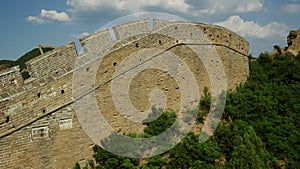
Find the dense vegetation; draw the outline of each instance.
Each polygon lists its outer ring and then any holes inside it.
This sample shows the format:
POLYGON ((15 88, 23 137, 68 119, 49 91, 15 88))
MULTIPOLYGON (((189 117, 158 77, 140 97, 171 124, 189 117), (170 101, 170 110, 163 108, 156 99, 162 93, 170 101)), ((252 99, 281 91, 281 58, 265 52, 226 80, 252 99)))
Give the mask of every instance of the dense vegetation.
POLYGON ((0 65, 4 65, 8 67, 10 67, 14 66, 14 61, 8 60, 0 60, 0 65))
MULTIPOLYGON (((250 76, 248 80, 245 84, 238 87, 236 91, 227 93, 227 100, 222 122, 218 127, 214 136, 207 141, 201 144, 198 143, 199 135, 192 132, 187 135, 184 140, 169 151, 164 154, 145 159, 133 159, 124 157, 120 157, 110 153, 97 146, 94 147, 94 159, 96 166, 92 160, 83 168, 96 168, 100 169, 113 168, 140 168, 144 169, 157 168, 205 168, 253 168, 257 169, 272 168, 288 168, 295 169, 300 167, 300 117, 298 114, 300 111, 300 56, 296 57, 285 56, 279 55, 272 59, 268 54, 262 54, 256 59, 251 59, 250 63, 250 76)), ((156 131, 163 131, 168 127, 169 123, 174 121, 174 115, 167 112, 163 114, 145 129, 146 133, 150 135, 157 134, 156 131)), ((202 115, 210 100, 208 95, 200 101, 201 110, 198 115, 202 115)), ((198 122, 203 121, 202 117, 198 117, 198 122)), ((75 169, 81 168, 77 162, 75 169)))
MULTIPOLYGON (((41 53, 39 49, 37 48, 34 49, 28 52, 19 58, 19 59, 15 61, 7 60, 0 60, 0 66, 1 64, 5 64, 9 67, 12 67, 18 65, 19 65, 23 78, 25 79, 29 78, 29 74, 26 70, 26 67, 25 62, 26 62, 40 55, 41 55, 41 53)), ((45 53, 54 49, 55 48, 49 47, 42 47, 43 52, 45 53)))

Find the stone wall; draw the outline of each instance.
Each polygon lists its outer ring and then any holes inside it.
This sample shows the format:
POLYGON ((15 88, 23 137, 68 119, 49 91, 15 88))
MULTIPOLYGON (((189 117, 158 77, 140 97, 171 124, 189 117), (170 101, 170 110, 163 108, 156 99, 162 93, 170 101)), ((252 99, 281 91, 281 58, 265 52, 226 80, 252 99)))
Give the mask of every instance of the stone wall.
POLYGON ((19 66, 15 66, 15 67, 8 68, 0 71, 0 93, 9 91, 10 90, 18 87, 22 85, 23 83, 22 74, 21 76, 19 66))
POLYGON ((137 34, 138 33, 146 33, 150 31, 150 22, 147 18, 147 20, 142 20, 134 22, 132 22, 121 25, 114 26, 113 29, 114 30, 116 39, 121 40, 137 34))
MULTIPOLYGON (((168 28, 167 32, 173 31, 170 29, 176 30, 176 34, 183 40, 178 40, 161 34, 144 34, 144 30, 137 26, 134 32, 140 36, 125 38, 117 43, 111 53, 105 56, 102 60, 99 66, 96 78, 96 86, 102 86, 96 90, 97 100, 102 112, 106 119, 116 131, 121 131, 125 133, 132 132, 141 133, 144 127, 142 124, 132 122, 119 114, 112 97, 111 92, 113 77, 118 76, 113 74, 121 63, 133 54, 146 49, 153 48, 169 51, 175 54, 185 61, 195 76, 199 87, 199 92, 203 97, 203 91, 205 87, 211 88, 210 80, 203 62, 186 44, 184 38, 189 38, 190 34, 185 37, 178 34, 189 31, 186 26, 180 26, 180 24, 168 28), (133 128, 132 126, 138 126, 133 128)), ((191 45, 200 46, 211 45, 215 46, 216 50, 220 56, 223 63, 228 90, 234 90, 237 85, 246 81, 249 74, 248 61, 247 55, 248 51, 248 42, 236 34, 224 28, 202 24, 196 24, 197 28, 206 30, 208 40, 198 39, 188 42, 191 45)), ((137 77, 131 85, 130 95, 132 104, 142 112, 149 109, 150 104, 148 98, 151 91, 155 89, 161 90, 167 97, 168 103, 166 109, 179 110, 180 101, 181 99, 179 89, 172 78, 169 77, 168 72, 162 72, 155 70, 143 72, 135 76, 137 77), (153 86, 149 84, 154 83, 153 86)), ((131 63, 133 68, 145 64, 143 60, 147 56, 142 56, 140 63, 131 63)), ((159 31, 159 27, 156 27, 156 21, 154 21, 154 29, 159 31)), ((163 21, 157 21, 163 26, 169 23, 163 24, 163 21)), ((121 72, 122 76, 126 75, 126 72, 121 72)), ((210 58, 211 56, 207 55, 202 57, 210 58)), ((124 27, 127 25, 122 25, 119 27, 124 27)), ((209 59, 209 62, 214 61, 209 59)))
MULTIPOLYGON (((213 66, 216 61, 208 54, 199 58, 190 46, 214 46, 221 59, 225 72, 228 89, 233 89, 238 85, 246 81, 249 73, 247 54, 248 54, 248 42, 241 37, 229 30, 217 26, 195 23, 191 24, 203 32, 208 37, 186 41, 192 34, 183 34, 179 33, 194 31, 191 27, 186 27, 185 23, 170 27, 168 31, 182 37, 178 40, 163 33, 167 32, 150 33, 149 19, 136 22, 132 22, 127 25, 120 25, 113 28, 117 42, 112 48, 106 48, 114 42, 108 30, 103 30, 82 39, 81 40, 85 52, 98 52, 103 53, 108 50, 108 54, 103 57, 102 61, 94 71, 88 63, 92 64, 97 56, 83 54, 77 65, 87 64, 82 70, 82 76, 74 77, 74 66, 77 58, 77 54, 74 42, 46 53, 26 63, 33 80, 23 85, 10 87, 8 91, 1 90, 0 99, 0 168, 72 168, 76 160, 83 164, 92 157, 92 150, 93 142, 84 132, 80 125, 74 109, 74 98, 71 92, 77 91, 73 87, 73 77, 80 87, 86 85, 87 80, 91 80, 90 73, 96 71, 95 84, 88 86, 88 90, 79 94, 83 95, 90 90, 95 92, 98 105, 105 118, 114 129, 123 133, 135 132, 140 133, 145 126, 139 123, 133 122, 120 115, 114 104, 111 91, 112 81, 119 65, 135 53, 146 51, 132 66, 147 64, 147 57, 152 57, 153 53, 149 49, 154 48, 175 54, 187 64, 193 73, 199 86, 199 92, 202 96, 204 87, 212 88, 205 65, 208 61, 213 66), (138 33, 138 36, 130 36, 138 33), (95 51, 91 51, 94 47, 95 51)), ((150 69, 139 73, 129 85, 129 96, 132 103, 138 110, 145 111, 150 105, 148 98, 151 91, 158 88, 165 94, 167 102, 166 108, 178 111, 181 98, 179 87, 171 76, 166 72, 154 69, 150 69)), ((171 23, 159 20, 154 20, 153 31, 159 30, 163 26, 171 23)), ((156 57, 166 58, 165 53, 160 53, 156 57)), ((0 78, 0 82, 6 85, 5 81, 0 78)), ((86 109, 91 108, 87 104, 86 109)), ((119 72, 123 74, 127 72, 119 72)))
MULTIPOLYGON (((74 65, 68 64, 59 64, 56 70, 47 70, 40 74, 42 77, 34 79, 22 86, 17 87, 7 92, 2 92, 0 100, 0 168, 71 168, 77 160, 83 164, 87 160, 91 159, 93 142, 84 133, 76 117, 72 103, 72 89, 73 69, 74 65)), ((65 54, 67 58, 73 58, 73 64, 77 56, 75 52, 69 48, 62 47, 52 53, 56 57, 58 52, 61 56, 65 54)), ((52 55, 48 53, 49 59, 45 56, 35 61, 47 64, 44 61, 54 59, 52 55)), ((54 67, 53 63, 46 65, 54 67)))
POLYGON ((73 69, 77 55, 77 52, 74 41, 65 45, 54 50, 45 53, 27 62, 26 63, 29 73, 30 71, 30 76, 33 78, 40 78, 42 77, 51 75, 51 74, 59 72, 62 68, 68 68, 73 69))
POLYGON ((84 165, 87 160, 92 159, 92 149, 93 143, 83 131, 77 119, 74 111, 72 105, 68 105, 30 124, 25 126, 21 129, 5 137, 0 138, 0 168, 38 169, 44 168, 63 169, 72 168, 77 161, 84 165))
POLYGON ((107 29, 94 33, 93 35, 87 36, 81 39, 80 40, 81 45, 83 46, 83 50, 85 53, 88 52, 93 52, 88 50, 88 49, 98 47, 98 50, 102 51, 103 50, 110 50, 108 49, 107 48, 107 44, 111 42, 112 42, 112 38, 110 33, 108 29, 107 29))
MULTIPOLYGON (((223 27, 215 25, 212 25, 200 23, 186 23, 194 26, 199 28, 199 30, 203 32, 207 37, 207 40, 202 41, 205 43, 221 46, 228 48, 229 48, 238 52, 242 55, 247 55, 248 53, 249 48, 249 44, 245 39, 241 37, 237 34, 223 27)), ((178 32, 182 31, 184 30, 179 30, 178 26, 176 26, 176 23, 180 25, 180 23, 185 23, 183 22, 171 22, 155 19, 154 20, 154 28, 153 26, 154 31, 158 30, 166 26, 173 25, 172 27, 178 32)), ((189 27, 185 27, 186 30, 189 27)), ((192 37, 187 37, 190 38, 192 37)))

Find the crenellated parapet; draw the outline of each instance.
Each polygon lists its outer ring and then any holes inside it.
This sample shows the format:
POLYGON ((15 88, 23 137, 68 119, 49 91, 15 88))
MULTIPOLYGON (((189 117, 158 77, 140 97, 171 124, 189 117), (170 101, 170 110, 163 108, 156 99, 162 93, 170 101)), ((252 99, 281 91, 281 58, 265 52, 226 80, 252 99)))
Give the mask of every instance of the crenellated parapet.
POLYGON ((133 36, 137 34, 146 33, 150 32, 150 20, 148 19, 144 20, 142 20, 133 22, 125 23, 127 24, 117 25, 112 28, 115 33, 115 36, 117 40, 125 39, 131 36, 133 36))
MULTIPOLYGON (((175 30, 169 30, 172 31, 177 30, 177 32, 183 31, 187 31, 188 27, 184 27, 183 30, 177 27, 176 28, 176 23, 187 24, 195 26, 199 28, 199 30, 205 34, 208 39, 204 41, 198 41, 198 43, 204 42, 204 44, 207 44, 218 45, 230 48, 239 52, 244 55, 248 55, 249 45, 249 43, 243 38, 234 32, 230 30, 220 26, 201 23, 194 22, 192 23, 188 23, 180 21, 178 22, 172 22, 156 19, 154 19, 153 24, 153 30, 156 31, 167 26, 174 25, 173 28, 175 30)), ((189 38, 191 37, 186 37, 189 38)))
POLYGON ((47 76, 52 75, 60 71, 64 68, 69 69, 73 69, 74 67, 75 62, 77 58, 77 52, 74 41, 61 47, 57 48, 56 49, 43 54, 27 62, 26 61, 27 68, 31 77, 34 78, 39 78, 47 76))

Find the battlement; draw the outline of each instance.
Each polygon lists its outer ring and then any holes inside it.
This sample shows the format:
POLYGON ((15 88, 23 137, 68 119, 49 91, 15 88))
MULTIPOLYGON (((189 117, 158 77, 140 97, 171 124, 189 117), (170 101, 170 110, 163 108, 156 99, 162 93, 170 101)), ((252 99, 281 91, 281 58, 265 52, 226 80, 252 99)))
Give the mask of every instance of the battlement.
POLYGON ((95 33, 80 39, 81 44, 83 47, 85 52, 92 52, 86 49, 97 49, 97 51, 103 51, 112 43, 114 38, 120 42, 114 47, 118 48, 121 46, 125 46, 130 43, 146 36, 146 34, 153 33, 161 34, 175 37, 180 39, 175 43, 183 43, 187 44, 189 43, 207 45, 213 45, 226 47, 247 56, 249 51, 249 43, 243 38, 236 33, 230 30, 220 26, 194 22, 174 21, 168 21, 157 19, 153 19, 153 23, 152 30, 150 25, 151 23, 149 19, 135 21, 115 26, 113 26, 111 32, 107 29, 99 31, 95 33), (189 34, 183 34, 187 37, 179 37, 181 31, 186 31, 191 33, 189 34), (203 38, 197 39, 197 37, 202 37, 203 34, 208 38, 203 38), (196 36, 193 33, 200 34, 196 36), (196 27, 200 30, 195 30, 196 27), (160 30, 164 28, 162 32, 160 30))
POLYGON ((249 49, 249 42, 247 41, 236 33, 226 28, 220 26, 214 25, 212 25, 204 24, 201 23, 196 25, 206 34, 208 38, 213 44, 217 45, 221 45, 227 47, 228 47, 239 52, 243 54, 248 55, 249 49))
POLYGON ((80 42, 83 48, 83 50, 85 53, 88 52, 94 52, 89 50, 91 49, 98 49, 98 51, 109 50, 108 47, 108 45, 112 43, 112 38, 110 33, 108 29, 106 29, 97 32, 91 35, 85 37, 81 39, 80 38, 80 42))
POLYGON ((45 53, 27 62, 26 61, 27 68, 31 77, 34 78, 40 78, 46 76, 48 76, 59 71, 64 68, 73 69, 74 67, 75 62, 77 58, 77 52, 76 47, 74 42, 70 42, 72 43, 68 43, 62 47, 56 48, 53 50, 45 53))
MULTIPOLYGON (((156 19, 154 19, 153 24, 153 30, 156 31, 168 26, 173 28, 173 30, 168 30, 173 32, 175 28, 178 32, 183 31, 190 31, 186 29, 190 27, 185 27, 181 28, 175 25, 178 24, 178 25, 185 24, 189 24, 198 27, 200 31, 202 31, 207 37, 208 38, 203 41, 202 42, 204 43, 216 45, 221 45, 225 47, 228 47, 241 53, 245 55, 248 55, 249 49, 249 45, 248 41, 247 41, 236 33, 226 28, 220 26, 194 22, 193 23, 183 22, 184 21, 173 22, 156 19), (180 30, 180 29, 184 29, 185 30, 180 30)), ((201 43, 201 41, 198 41, 198 43, 201 43)))
POLYGON ((114 32, 117 39, 118 40, 125 39, 131 36, 144 33, 147 33, 151 31, 150 28, 150 20, 148 19, 144 19, 146 20, 141 20, 133 22, 131 22, 124 24, 115 26, 112 28, 114 32))

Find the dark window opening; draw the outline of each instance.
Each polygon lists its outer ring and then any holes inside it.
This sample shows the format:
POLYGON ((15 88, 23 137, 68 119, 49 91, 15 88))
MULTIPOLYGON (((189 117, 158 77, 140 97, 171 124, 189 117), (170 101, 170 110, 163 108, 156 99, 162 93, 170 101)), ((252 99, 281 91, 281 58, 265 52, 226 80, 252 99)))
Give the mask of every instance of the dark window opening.
POLYGON ((116 66, 118 64, 115 62, 114 61, 113 66, 116 66))
POLYGON ((190 33, 191 37, 193 34, 194 33, 190 33))
POLYGON ((180 41, 176 40, 176 44, 177 43, 180 41))
POLYGON ((217 35, 217 38, 219 38, 219 35, 217 35))
POLYGON ((8 116, 6 116, 6 123, 8 123, 10 119, 10 117, 8 116))
POLYGON ((39 99, 41 95, 41 93, 38 93, 37 96, 39 99))
POLYGON ((230 37, 233 35, 229 34, 229 38, 230 37))
POLYGON ((159 40, 159 44, 162 44, 161 40, 159 40))
POLYGON ((46 108, 42 108, 42 112, 45 113, 46 113, 46 108))
POLYGON ((204 31, 206 31, 206 28, 203 28, 204 31))
POLYGON ((138 47, 139 47, 138 43, 136 43, 135 46, 138 47))
POLYGON ((59 73, 57 70, 56 72, 57 76, 59 73))
POLYGON ((63 90, 61 90, 61 94, 64 94, 66 92, 63 90))
POLYGON ((179 27, 175 27, 175 30, 179 29, 177 28, 179 27))
POLYGON ((86 72, 89 72, 89 67, 87 67, 86 70, 86 72))

